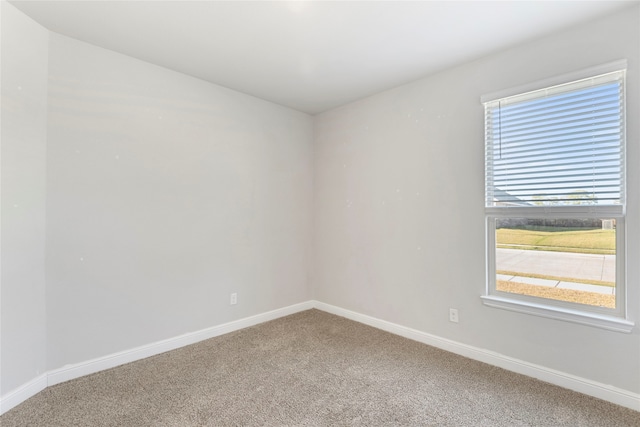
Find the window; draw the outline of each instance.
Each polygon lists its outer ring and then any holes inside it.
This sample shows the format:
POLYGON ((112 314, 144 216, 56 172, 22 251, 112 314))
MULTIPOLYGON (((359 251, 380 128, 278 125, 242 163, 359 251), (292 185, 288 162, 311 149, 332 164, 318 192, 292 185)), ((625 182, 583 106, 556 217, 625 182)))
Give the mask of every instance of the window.
POLYGON ((485 112, 485 209, 487 235, 487 291, 482 301, 488 305, 627 332, 634 325, 626 320, 624 263, 625 257, 625 111, 624 92, 625 72, 623 67, 604 72, 506 96, 483 99, 485 112))

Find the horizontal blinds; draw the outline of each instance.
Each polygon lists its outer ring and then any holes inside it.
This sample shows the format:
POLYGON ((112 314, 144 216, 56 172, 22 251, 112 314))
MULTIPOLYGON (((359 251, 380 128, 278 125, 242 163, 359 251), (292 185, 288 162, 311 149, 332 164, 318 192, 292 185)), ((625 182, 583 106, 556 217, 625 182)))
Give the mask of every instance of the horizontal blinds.
POLYGON ((485 103, 485 136, 486 206, 528 206, 583 205, 602 206, 623 204, 624 200, 624 71, 618 71, 575 82, 513 96, 485 103))

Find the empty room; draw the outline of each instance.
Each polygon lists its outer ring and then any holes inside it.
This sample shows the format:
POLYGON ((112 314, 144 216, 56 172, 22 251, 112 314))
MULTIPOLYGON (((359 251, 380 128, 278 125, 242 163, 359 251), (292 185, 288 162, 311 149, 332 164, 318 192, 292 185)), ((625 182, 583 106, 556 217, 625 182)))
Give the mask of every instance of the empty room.
POLYGON ((640 426, 640 1, 26 1, 0 0, 1 48, 0 189, 0 426, 379 426, 640 426))

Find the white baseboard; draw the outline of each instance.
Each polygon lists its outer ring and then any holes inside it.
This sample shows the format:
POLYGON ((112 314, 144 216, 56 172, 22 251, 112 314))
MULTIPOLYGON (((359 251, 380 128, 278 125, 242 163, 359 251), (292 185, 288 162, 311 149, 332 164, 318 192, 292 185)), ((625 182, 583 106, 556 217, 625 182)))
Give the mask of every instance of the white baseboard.
POLYGON ((104 370, 159 354, 201 341, 272 320, 302 311, 313 308, 313 301, 307 301, 223 324, 160 341, 139 347, 56 369, 48 372, 32 380, 20 387, 0 397, 0 416, 4 413, 33 396, 47 387, 104 370))
POLYGON ((73 379, 159 354, 228 333, 309 309, 313 307, 312 300, 290 306, 204 329, 120 352, 54 370, 48 373, 48 386, 53 385, 73 379))
POLYGON ((314 308, 352 320, 407 338, 445 350, 459 355, 531 377, 565 388, 572 390, 638 411, 640 411, 640 394, 590 380, 503 355, 498 353, 464 344, 369 316, 320 302, 314 300, 314 308))
POLYGON ((43 390, 48 386, 47 381, 47 372, 35 378, 12 391, 0 397, 0 415, 1 415, 43 390))
POLYGON ((49 386, 159 354, 204 340, 299 312, 314 308, 359 322, 379 329, 495 366, 614 403, 640 412, 640 395, 632 392, 565 373, 444 338, 317 301, 308 301, 256 315, 124 351, 61 368, 45 373, 14 390, 0 397, 0 415, 8 411, 49 386))

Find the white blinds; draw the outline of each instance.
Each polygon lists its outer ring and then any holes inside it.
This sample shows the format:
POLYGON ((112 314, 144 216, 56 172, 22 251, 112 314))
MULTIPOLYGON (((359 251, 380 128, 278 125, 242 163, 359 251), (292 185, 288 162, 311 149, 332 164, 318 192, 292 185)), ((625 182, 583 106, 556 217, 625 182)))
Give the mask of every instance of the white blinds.
POLYGON ((528 206, 579 205, 604 206, 624 203, 624 69, 570 83, 492 101, 485 103, 485 158, 486 206, 528 206))

